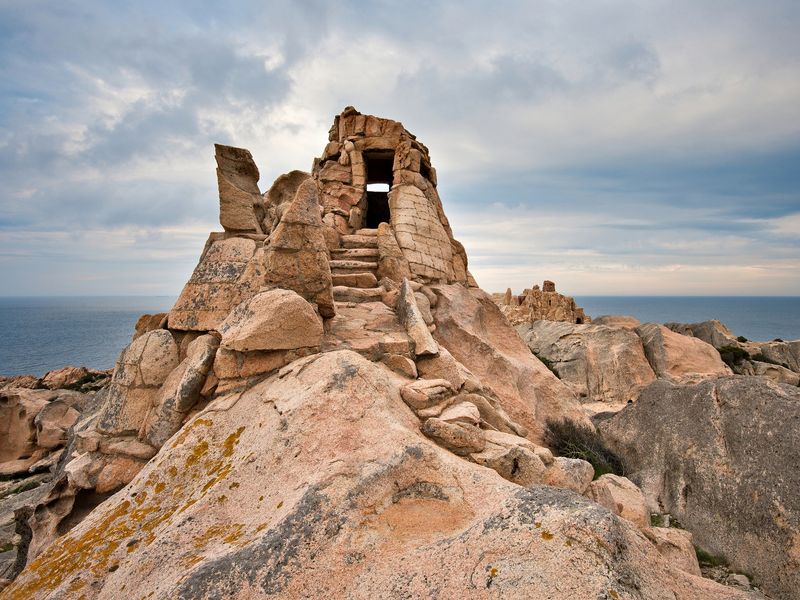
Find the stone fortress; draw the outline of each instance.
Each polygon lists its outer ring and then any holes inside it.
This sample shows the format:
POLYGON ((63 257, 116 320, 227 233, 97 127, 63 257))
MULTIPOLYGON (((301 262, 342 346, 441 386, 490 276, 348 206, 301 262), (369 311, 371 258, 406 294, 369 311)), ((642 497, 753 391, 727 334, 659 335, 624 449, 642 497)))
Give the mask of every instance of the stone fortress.
POLYGON ((517 325, 523 323, 531 323, 538 320, 561 321, 576 324, 585 324, 591 322, 591 317, 585 314, 584 310, 576 305, 574 298, 557 293, 554 281, 545 280, 540 288, 538 284, 524 290, 521 295, 515 296, 509 287, 504 294, 493 294, 492 296, 512 325, 517 325))

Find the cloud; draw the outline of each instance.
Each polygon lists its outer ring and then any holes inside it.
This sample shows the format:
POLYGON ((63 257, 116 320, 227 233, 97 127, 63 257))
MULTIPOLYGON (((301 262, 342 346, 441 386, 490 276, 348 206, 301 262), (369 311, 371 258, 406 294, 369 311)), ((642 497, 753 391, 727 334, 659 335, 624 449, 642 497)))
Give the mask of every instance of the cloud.
POLYGON ((212 2, 84 2, 79 5, 27 0, 0 5, 0 275, 11 285, 7 293, 177 293, 192 268, 206 231, 218 228, 212 143, 219 142, 249 147, 261 169, 263 190, 280 172, 307 167, 324 145, 332 116, 349 103, 368 113, 400 119, 431 148, 446 211, 481 283, 491 289, 529 286, 532 279, 556 278, 560 288, 576 293, 653 293, 680 288, 698 293, 800 293, 798 264, 800 195, 800 47, 796 43, 800 5, 788 0, 759 5, 740 0, 725 3, 671 2, 448 2, 245 2, 223 7, 212 2))

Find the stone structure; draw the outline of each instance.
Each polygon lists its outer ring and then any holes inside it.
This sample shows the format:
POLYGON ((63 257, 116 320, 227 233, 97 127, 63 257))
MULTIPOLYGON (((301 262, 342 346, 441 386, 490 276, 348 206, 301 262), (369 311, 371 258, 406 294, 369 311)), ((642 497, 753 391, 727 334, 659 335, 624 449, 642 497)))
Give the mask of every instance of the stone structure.
POLYGON ((512 324, 531 323, 538 320, 559 321, 577 324, 591 323, 591 318, 577 305, 572 297, 562 295, 556 291, 554 282, 545 279, 541 288, 538 284, 529 289, 525 289, 521 295, 515 296, 509 287, 504 294, 492 294, 492 297, 512 324))

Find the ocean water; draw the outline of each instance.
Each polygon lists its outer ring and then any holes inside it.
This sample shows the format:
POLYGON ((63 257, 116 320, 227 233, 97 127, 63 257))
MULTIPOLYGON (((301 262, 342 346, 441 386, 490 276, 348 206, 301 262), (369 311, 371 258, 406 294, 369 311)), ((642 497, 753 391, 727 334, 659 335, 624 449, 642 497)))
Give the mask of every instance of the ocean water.
POLYGON ((631 315, 643 322, 667 323, 671 322, 694 323, 717 318, 737 335, 756 341, 768 341, 777 338, 788 340, 800 339, 800 297, 641 297, 581 296, 574 299, 592 318, 602 315, 631 315))
POLYGON ((130 342, 137 319, 143 314, 168 311, 174 302, 174 297, 161 296, 157 297, 0 297, 0 375, 33 374, 39 376, 50 370, 68 365, 83 366, 99 369, 111 368, 124 347, 130 342))
MULTIPOLYGON (((40 376, 49 370, 69 365, 80 365, 98 369, 112 368, 121 350, 130 342, 136 320, 141 314, 167 311, 175 301, 173 297, 0 297, 0 375, 32 374, 40 376)), ((800 339, 800 297, 611 297, 581 296, 575 300, 593 317, 605 314, 626 314, 634 316, 645 322, 695 322, 717 318, 738 334, 753 340, 800 339)))

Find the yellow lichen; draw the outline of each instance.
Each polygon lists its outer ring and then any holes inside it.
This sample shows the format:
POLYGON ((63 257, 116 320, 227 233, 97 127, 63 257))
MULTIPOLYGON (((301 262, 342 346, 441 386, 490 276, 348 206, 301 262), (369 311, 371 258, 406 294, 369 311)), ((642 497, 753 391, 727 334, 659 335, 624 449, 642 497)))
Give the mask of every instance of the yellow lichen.
POLYGON ((546 540, 550 540, 553 539, 554 535, 551 533, 547 531, 542 531, 541 535, 542 539, 546 540))
POLYGON ((204 439, 195 446, 190 454, 187 458, 185 462, 185 467, 190 467, 199 461, 208 451, 208 444, 204 439))
POLYGON ((176 448, 184 443, 191 432, 198 427, 205 426, 210 428, 213 426, 213 422, 209 419, 203 418, 199 418, 183 427, 182 431, 173 443, 171 448, 176 448))
POLYGON ((228 436, 223 444, 224 449, 223 454, 224 457, 228 457, 232 456, 235 446, 238 444, 240 436, 245 429, 243 426, 238 428, 235 432, 228 436))
POLYGON ((154 490, 157 494, 161 492, 165 489, 166 485, 164 482, 160 482, 155 485, 154 490))

